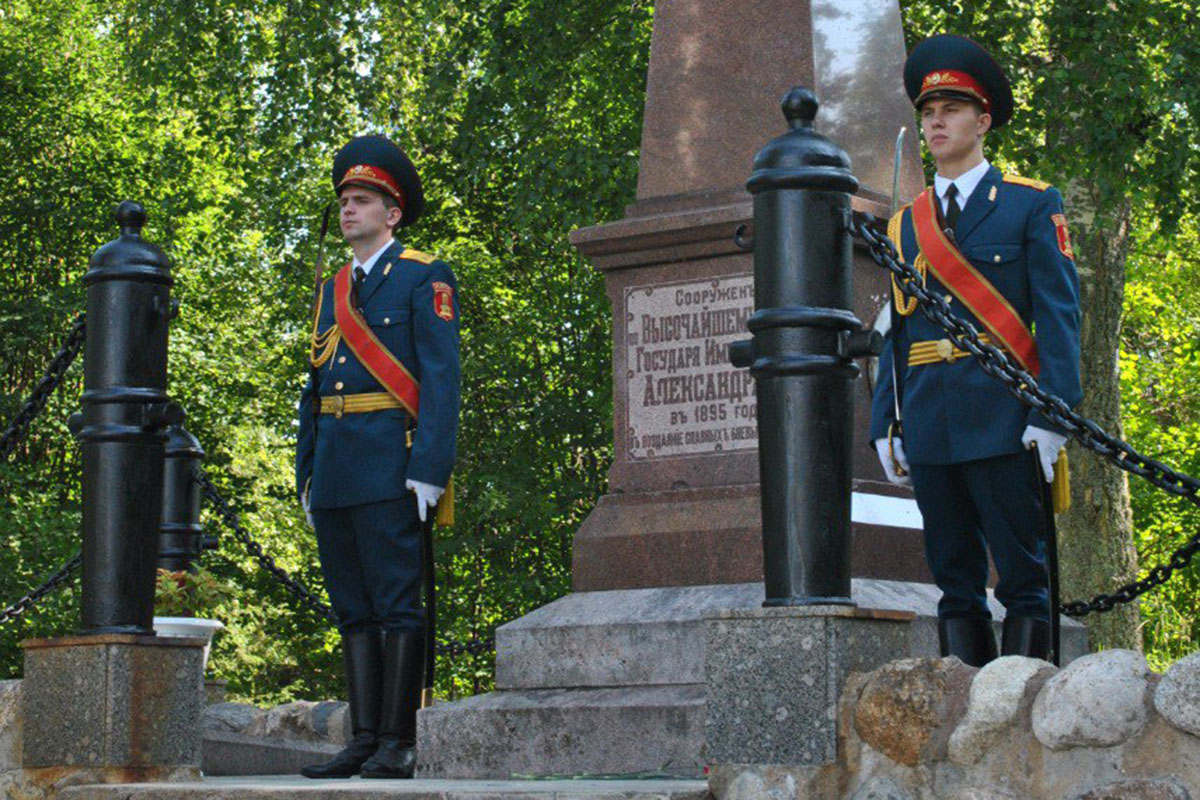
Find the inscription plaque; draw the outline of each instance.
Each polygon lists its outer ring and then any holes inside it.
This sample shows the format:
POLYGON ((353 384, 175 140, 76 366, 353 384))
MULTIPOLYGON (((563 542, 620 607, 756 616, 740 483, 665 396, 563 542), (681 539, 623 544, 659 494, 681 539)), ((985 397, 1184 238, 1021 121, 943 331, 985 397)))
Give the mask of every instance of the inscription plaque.
POLYGON ((627 366, 626 399, 629 458, 639 460, 712 454, 757 448, 755 382, 748 370, 734 368, 729 362, 729 343, 748 337, 747 320, 754 311, 753 274, 746 274, 712 279, 627 287, 625 293, 627 366))

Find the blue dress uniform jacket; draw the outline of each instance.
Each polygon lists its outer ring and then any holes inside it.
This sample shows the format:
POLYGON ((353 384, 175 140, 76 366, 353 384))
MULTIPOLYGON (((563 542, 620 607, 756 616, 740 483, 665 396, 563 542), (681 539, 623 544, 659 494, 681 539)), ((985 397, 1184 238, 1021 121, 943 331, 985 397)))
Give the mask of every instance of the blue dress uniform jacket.
MULTIPOLYGON (((1040 364, 1039 386, 1074 406, 1082 399, 1079 375, 1079 330, 1078 279, 1073 260, 1064 253, 1054 217, 1063 213, 1061 194, 1049 185, 1018 178, 1006 178, 993 166, 973 191, 958 220, 955 233, 958 248, 1010 303, 1034 333, 1040 364)), ((910 465, 945 465, 1022 452, 1021 437, 1026 425, 1056 430, 1041 414, 1026 407, 996 379, 985 374, 974 357, 911 367, 906 362, 912 342, 943 340, 947 335, 919 311, 903 318, 892 307, 892 326, 885 338, 872 405, 870 441, 887 437, 888 427, 894 421, 893 370, 899 385, 904 446, 910 465)), ((910 207, 902 209, 900 241, 895 242, 910 265, 919 253, 910 207)), ((987 329, 929 273, 926 288, 949 299, 952 314, 973 322, 982 333, 987 329)))
MULTIPOLYGON (((459 316, 457 284, 450 268, 444 263, 396 244, 382 254, 366 278, 358 299, 359 308, 374 334, 420 384, 419 414, 411 452, 406 446, 407 413, 400 408, 362 413, 322 414, 314 418, 312 411, 313 386, 311 377, 301 396, 296 461, 297 492, 302 499, 307 488, 312 510, 342 508, 407 497, 406 479, 446 487, 455 461, 457 423, 460 409, 459 316), (453 319, 446 319, 435 306, 435 282, 452 287, 453 319)), ((333 355, 318 369, 318 396, 346 395, 386 391, 356 358, 344 342, 339 342, 333 355)), ((333 279, 323 284, 317 330, 322 334, 335 325, 333 279)))

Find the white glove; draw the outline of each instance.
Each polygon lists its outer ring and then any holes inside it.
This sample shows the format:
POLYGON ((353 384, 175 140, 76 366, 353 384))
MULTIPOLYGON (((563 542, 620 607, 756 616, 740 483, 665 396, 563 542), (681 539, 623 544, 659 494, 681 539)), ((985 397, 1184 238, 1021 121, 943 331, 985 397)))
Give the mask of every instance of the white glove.
POLYGON ((427 518, 427 509, 436 505, 445 490, 444 487, 439 487, 429 484, 411 480, 406 480, 406 488, 411 490, 416 494, 419 518, 423 523, 427 518))
POLYGON ((1059 452, 1067 440, 1067 436, 1030 425, 1027 425, 1021 439, 1022 445, 1027 449, 1031 449, 1036 443, 1038 456, 1046 482, 1053 482, 1054 471, 1053 466, 1058 458, 1059 452))
POLYGON ((302 498, 302 503, 306 518, 307 523, 310 528, 315 530, 315 527, 312 514, 310 510, 309 492, 307 487, 302 498))
POLYGON ((874 442, 880 461, 889 482, 897 485, 912 486, 912 480, 908 475, 900 476, 896 472, 892 453, 893 449, 895 460, 905 472, 909 472, 909 466, 901 438, 892 438, 892 448, 889 450, 889 440, 881 437, 874 442))

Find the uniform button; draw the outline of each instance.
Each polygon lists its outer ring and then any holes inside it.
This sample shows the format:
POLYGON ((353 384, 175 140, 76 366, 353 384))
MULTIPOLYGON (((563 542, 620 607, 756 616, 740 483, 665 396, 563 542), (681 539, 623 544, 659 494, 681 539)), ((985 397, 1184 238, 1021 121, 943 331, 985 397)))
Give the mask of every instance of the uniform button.
POLYGON ((389 317, 385 317, 383 321, 385 325, 386 324, 390 324, 390 319, 389 317))
POLYGON ((951 304, 953 300, 953 298, 952 294, 947 294, 945 297, 945 301, 947 304, 951 304))
POLYGON ((338 390, 342 390, 344 386, 344 382, 339 381, 335 383, 335 389, 338 390))
POLYGON ((996 254, 993 259, 995 263, 999 263, 1001 260, 1001 256, 1000 254, 996 254))
POLYGON ((339 356, 338 359, 338 363, 345 363, 347 357, 343 356, 339 356))

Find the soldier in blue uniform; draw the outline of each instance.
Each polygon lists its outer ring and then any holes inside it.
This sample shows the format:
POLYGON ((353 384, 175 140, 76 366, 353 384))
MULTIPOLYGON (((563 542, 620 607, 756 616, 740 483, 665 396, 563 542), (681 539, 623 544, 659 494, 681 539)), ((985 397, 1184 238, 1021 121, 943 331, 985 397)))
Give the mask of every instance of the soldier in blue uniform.
MULTIPOLYGON (((889 481, 912 485, 923 518, 927 562, 943 594, 938 607, 941 652, 979 667, 997 655, 985 594, 989 548, 999 576, 995 596, 1006 607, 1001 652, 1046 658, 1049 648, 1049 591, 1040 477, 1049 481, 1065 436, 1040 414, 1025 407, 1000 382, 984 373, 976 360, 953 346, 942 330, 915 309, 915 303, 894 286, 892 316, 873 401, 870 435, 889 481), (1039 463, 1025 450, 1035 447, 1039 463)), ((918 45, 906 60, 905 86, 919 113, 923 137, 937 166, 936 183, 892 219, 888 232, 905 259, 925 275, 926 288, 945 297, 955 315, 971 320, 986 338, 1036 376, 1040 386, 1075 406, 1080 401, 1078 281, 1059 192, 1045 183, 1002 173, 983 158, 984 135, 1008 122, 1014 102, 1005 74, 984 49, 962 36, 938 35, 918 45)))
POLYGON ((296 464, 297 490, 317 536, 322 569, 342 636, 353 741, 330 762, 302 769, 307 777, 411 777, 415 766, 416 714, 422 694, 425 636, 421 599, 421 525, 448 485, 455 454, 460 395, 458 294, 454 275, 444 262, 396 242, 393 233, 419 219, 424 205, 420 180, 411 162, 397 146, 380 135, 354 138, 335 156, 332 180, 340 202, 340 228, 355 257, 321 288, 312 330, 311 377, 301 396, 296 464))

